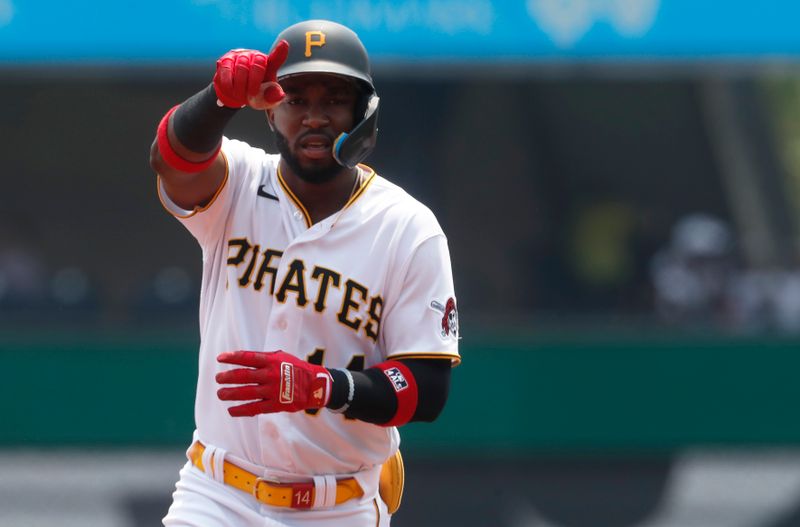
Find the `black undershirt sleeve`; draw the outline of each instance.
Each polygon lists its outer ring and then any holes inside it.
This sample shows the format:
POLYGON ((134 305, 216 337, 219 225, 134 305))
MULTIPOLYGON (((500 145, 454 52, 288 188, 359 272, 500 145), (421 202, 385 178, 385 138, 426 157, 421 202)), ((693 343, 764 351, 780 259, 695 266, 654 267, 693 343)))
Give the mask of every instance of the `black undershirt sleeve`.
POLYGON ((206 88, 184 101, 175 111, 172 116, 172 131, 183 146, 196 153, 204 153, 214 151, 222 139, 224 129, 230 120, 240 110, 217 105, 217 96, 213 84, 209 84, 206 88))
MULTIPOLYGON (((353 400, 345 412, 345 416, 376 424, 382 424, 390 421, 397 411, 397 401, 394 389, 388 378, 378 369, 370 368, 359 372, 351 371, 355 387, 353 400)), ((436 419, 444 407, 449 393, 451 363, 450 359, 404 359, 399 361, 408 367, 416 381, 418 393, 418 405, 410 422, 421 421, 430 422, 436 419)), ((327 407, 333 409, 341 408, 346 402, 349 390, 349 384, 345 373, 340 370, 331 369, 333 384, 330 401, 327 407)))

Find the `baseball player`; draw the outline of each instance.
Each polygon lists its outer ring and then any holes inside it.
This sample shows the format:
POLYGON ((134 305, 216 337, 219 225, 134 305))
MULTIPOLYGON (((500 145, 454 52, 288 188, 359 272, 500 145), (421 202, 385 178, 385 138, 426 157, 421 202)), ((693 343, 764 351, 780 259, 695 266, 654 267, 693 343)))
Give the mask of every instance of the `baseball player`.
POLYGON ((397 427, 413 421, 434 421, 447 400, 451 367, 459 362, 457 312, 447 240, 431 211, 361 162, 375 146, 379 103, 364 46, 352 30, 330 21, 314 20, 293 25, 280 33, 268 54, 253 50, 233 49, 218 59, 212 84, 164 114, 151 150, 151 165, 158 175, 158 194, 165 208, 187 228, 202 247, 203 275, 200 303, 201 340, 195 411, 196 430, 164 526, 385 526, 401 500, 403 475, 397 427), (222 135, 229 120, 244 107, 262 110, 276 138, 279 156, 222 135))

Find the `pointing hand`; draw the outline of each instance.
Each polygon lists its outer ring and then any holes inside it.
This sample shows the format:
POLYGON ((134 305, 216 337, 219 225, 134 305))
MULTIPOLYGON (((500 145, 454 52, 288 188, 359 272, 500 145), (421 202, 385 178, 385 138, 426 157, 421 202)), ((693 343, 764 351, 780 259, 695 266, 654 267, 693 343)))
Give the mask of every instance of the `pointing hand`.
POLYGON ((223 55, 217 62, 213 83, 218 99, 218 104, 237 109, 247 106, 257 109, 268 109, 278 105, 282 101, 285 94, 277 81, 277 71, 287 58, 288 52, 288 43, 282 39, 268 55, 256 50, 238 49, 232 50, 223 55))

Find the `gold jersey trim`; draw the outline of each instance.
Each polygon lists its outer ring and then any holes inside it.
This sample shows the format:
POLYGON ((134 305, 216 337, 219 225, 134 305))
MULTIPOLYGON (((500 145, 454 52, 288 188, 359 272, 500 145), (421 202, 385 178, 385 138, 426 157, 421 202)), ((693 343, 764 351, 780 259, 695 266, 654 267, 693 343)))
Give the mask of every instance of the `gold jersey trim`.
MULTIPOLYGON (((161 176, 157 174, 157 194, 160 202, 165 210, 177 218, 182 219, 188 219, 199 213, 204 211, 211 207, 221 193, 228 181, 229 177, 229 164, 224 152, 220 151, 221 154, 225 163, 225 173, 222 181, 212 197, 207 204, 201 207, 197 206, 187 214, 184 215, 178 214, 171 210, 164 201, 161 190, 161 176)), ((164 194, 166 195, 166 190, 164 190, 164 194)))
POLYGON ((289 186, 285 181, 282 175, 280 162, 279 160, 277 168, 277 176, 280 186, 289 197, 298 209, 302 212, 307 228, 310 228, 313 224, 309 213, 297 196, 292 191, 289 186))
POLYGON ((368 166, 363 164, 359 164, 358 167, 368 171, 367 179, 363 182, 359 189, 356 190, 346 203, 343 208, 343 210, 346 209, 361 197, 374 179, 377 173, 372 168, 368 166))
POLYGON ((387 360, 402 359, 439 359, 450 358, 453 368, 461 364, 461 358, 458 354, 450 353, 418 353, 410 352, 408 353, 400 353, 387 356, 387 360))
MULTIPOLYGON (((303 214, 307 227, 310 228, 313 224, 310 215, 305 207, 297 196, 293 192, 282 176, 280 161, 277 168, 277 176, 279 183, 284 191, 290 198, 295 205, 303 214)), ((361 185, 351 196, 342 208, 344 211, 362 196, 376 176, 376 172, 370 167, 359 163, 359 167, 368 171, 367 179, 361 185)))

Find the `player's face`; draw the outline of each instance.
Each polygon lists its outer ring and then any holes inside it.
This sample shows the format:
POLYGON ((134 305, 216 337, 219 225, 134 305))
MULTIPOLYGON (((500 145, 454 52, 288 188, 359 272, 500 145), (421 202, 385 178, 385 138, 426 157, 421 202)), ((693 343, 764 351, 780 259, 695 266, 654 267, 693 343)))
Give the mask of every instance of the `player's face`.
POLYGON ((332 153, 333 143, 340 133, 350 131, 354 124, 354 112, 359 93, 354 82, 338 76, 326 74, 303 74, 281 80, 281 85, 286 93, 285 101, 267 114, 276 133, 277 145, 281 154, 295 174, 308 182, 323 182, 331 179, 343 168, 334 161, 332 153))

